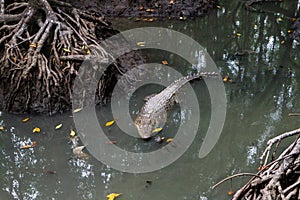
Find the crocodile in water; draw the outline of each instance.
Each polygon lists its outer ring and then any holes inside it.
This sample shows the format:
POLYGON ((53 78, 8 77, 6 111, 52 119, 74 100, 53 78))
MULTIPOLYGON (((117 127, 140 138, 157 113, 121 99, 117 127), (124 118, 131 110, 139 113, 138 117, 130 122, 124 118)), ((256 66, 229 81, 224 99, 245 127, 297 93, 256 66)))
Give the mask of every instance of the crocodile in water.
POLYGON ((215 72, 201 72, 196 74, 183 77, 175 81, 159 93, 148 98, 145 103, 138 115, 135 121, 135 125, 141 138, 145 139, 149 138, 154 135, 153 131, 159 124, 160 119, 166 112, 170 108, 171 108, 174 103, 175 99, 175 95, 185 84, 194 79, 201 78, 212 77, 216 77, 218 74, 215 72))

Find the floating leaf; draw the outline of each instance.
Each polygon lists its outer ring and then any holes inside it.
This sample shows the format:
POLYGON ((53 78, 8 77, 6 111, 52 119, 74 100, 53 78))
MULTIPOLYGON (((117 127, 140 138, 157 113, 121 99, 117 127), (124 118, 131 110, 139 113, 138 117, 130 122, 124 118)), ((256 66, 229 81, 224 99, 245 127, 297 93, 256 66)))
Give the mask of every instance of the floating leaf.
POLYGON ((296 18, 293 18, 291 19, 293 22, 297 20, 296 18))
POLYGON ((25 145, 20 147, 20 149, 27 149, 32 148, 36 146, 37 146, 37 142, 35 141, 34 140, 32 145, 25 145))
POLYGON ((145 46, 145 42, 137 42, 137 46, 145 46))
POLYGON ((164 65, 168 65, 168 62, 165 60, 163 60, 162 63, 164 65))
POLYGON ((73 109, 73 113, 76 113, 82 110, 82 108, 78 108, 74 110, 73 109))
POLYGON ((115 122, 115 120, 110 121, 106 122, 105 126, 107 127, 112 126, 115 122))
POLYGON ((109 144, 116 144, 118 142, 114 140, 110 141, 107 141, 104 143, 109 144))
POLYGON ((241 37, 243 35, 240 33, 236 33, 236 36, 241 37))
POLYGON ((181 20, 185 19, 181 16, 178 18, 181 20))
POLYGON ((226 76, 223 78, 223 82, 227 82, 229 78, 230 77, 226 76))
POLYGON ((108 200, 113 200, 117 197, 121 195, 120 193, 112 193, 106 196, 108 200))
POLYGON ((219 9, 221 9, 221 6, 219 5, 215 6, 219 9))
POLYGON ((292 33, 292 30, 289 30, 286 32, 291 33, 292 33))
POLYGON ((161 131, 163 129, 161 127, 154 129, 152 132, 152 133, 156 133, 161 131))
POLYGON ((284 43, 285 45, 285 40, 282 40, 280 43, 283 45, 284 43))
POLYGON ((169 138, 165 141, 168 143, 173 141, 173 138, 169 138))
POLYGON ((76 134, 77 133, 73 130, 71 130, 70 133, 70 137, 74 137, 76 134))
POLYGON ((28 149, 33 147, 30 145, 23 145, 25 146, 21 146, 20 149, 28 149))
POLYGON ((4 127, 2 126, 0 126, 0 130, 3 131, 4 129, 4 127))
POLYGON ((35 127, 32 131, 34 133, 38 133, 42 130, 38 127, 35 127))
POLYGON ((73 148, 73 154, 78 155, 83 154, 82 150, 86 147, 84 146, 80 146, 73 148))
POLYGON ((278 23, 283 21, 284 20, 280 17, 276 19, 277 24, 278 23))
POLYGON ((66 48, 63 48, 64 51, 70 53, 71 53, 71 50, 66 48))
POLYGON ((58 124, 55 128, 56 130, 61 128, 63 125, 64 124, 58 124))
POLYGON ((173 5, 174 4, 174 0, 170 0, 169 3, 169 4, 173 5))
POLYGON ((235 193, 231 190, 226 193, 231 196, 232 195, 235 193))
POLYGON ((23 123, 27 123, 25 122, 29 121, 30 118, 26 117, 28 118, 24 118, 22 121, 23 123))
POLYGON ((254 28, 256 31, 258 28, 258 27, 255 23, 254 28))
POLYGON ((32 147, 33 147, 37 146, 37 142, 35 141, 33 141, 32 147))

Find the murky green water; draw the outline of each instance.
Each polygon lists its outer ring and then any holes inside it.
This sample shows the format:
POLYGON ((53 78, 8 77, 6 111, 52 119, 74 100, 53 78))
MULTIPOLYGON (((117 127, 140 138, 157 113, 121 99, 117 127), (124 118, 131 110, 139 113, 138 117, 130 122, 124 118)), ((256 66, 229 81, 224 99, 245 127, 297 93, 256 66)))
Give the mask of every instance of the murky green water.
MULTIPOLYGON (((0 199, 106 199, 106 195, 113 192, 122 193, 118 199, 141 199, 145 200, 156 199, 230 199, 226 192, 238 188, 247 178, 234 179, 231 183, 225 183, 213 191, 209 188, 224 177, 240 172, 255 172, 258 166, 258 159, 268 140, 278 134, 299 127, 300 118, 287 116, 293 112, 300 112, 299 80, 300 72, 300 56, 299 45, 291 41, 288 34, 291 21, 287 16, 292 16, 296 12, 297 2, 293 1, 285 2, 277 5, 267 4, 268 11, 274 11, 278 14, 253 12, 246 11, 240 1, 229 1, 222 8, 206 17, 200 19, 181 21, 157 21, 150 23, 135 22, 125 19, 114 19, 113 23, 118 30, 125 30, 136 27, 151 26, 165 27, 182 32, 199 42, 209 53, 224 76, 228 75, 235 83, 225 82, 227 97, 227 115, 222 134, 213 150, 203 159, 198 159, 198 152, 208 125, 210 114, 210 104, 205 85, 200 81, 193 82, 192 86, 198 95, 201 111, 201 121, 197 136, 193 143, 180 159, 168 166, 160 170, 142 174, 133 174, 120 172, 102 164, 91 156, 87 159, 72 158, 72 150, 68 138, 70 129, 75 129, 71 113, 49 117, 45 116, 30 116, 30 120, 24 124, 21 120, 28 116, 17 116, 1 112, 0 123, 5 129, 0 132, 1 151, 0 156, 0 189, 0 199), (37 146, 30 149, 20 149, 21 146, 31 143, 37 141, 37 146), (41 133, 32 133, 33 127, 41 127, 41 133), (63 124, 61 129, 55 131, 55 125, 63 124)), ((113 140, 129 149, 134 149, 136 144, 145 149, 160 148, 160 146, 152 141, 146 142, 123 136, 116 126, 104 127, 105 122, 111 120, 109 107, 103 107, 98 114, 100 123, 113 140)), ((192 69, 184 60, 165 52, 147 51, 149 61, 159 63, 163 60, 167 60, 171 66, 182 69, 182 73, 187 73, 192 69)), ((142 101, 142 96, 159 89, 153 85, 146 89, 137 91, 131 103, 133 116, 142 101)), ((172 137, 171 132, 176 130, 177 113, 181 111, 176 107, 173 111, 174 126, 167 127, 166 137, 172 137)))

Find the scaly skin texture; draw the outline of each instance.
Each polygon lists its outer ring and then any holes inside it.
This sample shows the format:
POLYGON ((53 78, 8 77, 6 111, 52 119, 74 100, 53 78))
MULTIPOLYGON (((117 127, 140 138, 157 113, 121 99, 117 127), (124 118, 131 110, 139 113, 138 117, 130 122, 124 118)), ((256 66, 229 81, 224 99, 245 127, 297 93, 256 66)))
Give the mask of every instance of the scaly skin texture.
POLYGON ((146 102, 142 108, 135 121, 135 125, 141 138, 145 139, 149 138, 153 135, 152 131, 159 125, 159 121, 163 120, 166 116, 166 111, 174 105, 175 95, 185 84, 194 79, 201 78, 212 77, 216 77, 218 74, 214 72, 202 72, 197 74, 183 77, 175 81, 159 93, 150 97, 146 102))

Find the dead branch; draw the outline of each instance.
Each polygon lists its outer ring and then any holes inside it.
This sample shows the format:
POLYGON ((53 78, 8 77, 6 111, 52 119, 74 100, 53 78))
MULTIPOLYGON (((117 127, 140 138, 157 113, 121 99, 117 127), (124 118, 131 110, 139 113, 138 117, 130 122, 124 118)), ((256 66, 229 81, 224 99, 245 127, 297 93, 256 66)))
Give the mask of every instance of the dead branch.
POLYGON ((284 200, 293 199, 298 199, 299 195, 299 190, 300 178, 297 172, 300 168, 300 139, 299 137, 286 149, 279 155, 277 159, 269 163, 266 163, 269 152, 270 153, 272 145, 277 144, 282 140, 288 137, 294 136, 300 133, 300 129, 296 129, 282 134, 268 141, 267 145, 268 145, 260 158, 261 160, 266 157, 265 161, 265 165, 260 167, 260 171, 247 182, 242 188, 237 191, 233 197, 233 200, 244 199, 280 199, 284 200))
POLYGON ((235 174, 231 176, 225 178, 217 183, 213 186, 212 185, 212 189, 214 189, 221 184, 236 177, 243 176, 251 176, 256 177, 261 179, 262 178, 258 175, 253 173, 238 173, 240 174, 235 174))

